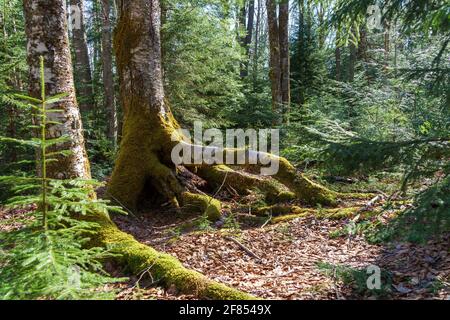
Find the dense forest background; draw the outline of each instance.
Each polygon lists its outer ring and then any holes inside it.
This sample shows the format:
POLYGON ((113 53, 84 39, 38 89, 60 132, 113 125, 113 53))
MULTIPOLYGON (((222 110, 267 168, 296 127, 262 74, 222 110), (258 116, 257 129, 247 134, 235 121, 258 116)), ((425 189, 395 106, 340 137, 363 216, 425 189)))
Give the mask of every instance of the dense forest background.
MULTIPOLYGON (((450 231, 450 130, 449 39, 450 7, 446 1, 434 0, 403 1, 277 0, 194 0, 162 0, 161 5, 161 45, 164 89, 167 101, 181 127, 192 128, 195 121, 202 121, 205 128, 280 128, 281 154, 309 177, 336 191, 382 194, 385 209, 396 208, 396 215, 385 224, 372 217, 352 222, 353 232, 366 235, 372 242, 400 239, 424 242, 450 231)), ((123 113, 113 38, 119 15, 118 1, 101 0, 69 0, 67 4, 70 43, 77 97, 81 112, 85 141, 93 178, 107 182, 112 172, 122 137, 123 113), (77 20, 77 8, 81 9, 81 20, 77 20)), ((29 136, 30 115, 19 107, 12 96, 19 92, 26 93, 30 87, 27 60, 27 42, 22 0, 3 0, 0 9, 0 136, 21 139, 29 136)), ((0 144, 0 172, 4 175, 24 176, 35 170, 34 150, 2 140, 0 144)), ((13 195, 9 187, 0 186, 0 198, 2 202, 13 195)))

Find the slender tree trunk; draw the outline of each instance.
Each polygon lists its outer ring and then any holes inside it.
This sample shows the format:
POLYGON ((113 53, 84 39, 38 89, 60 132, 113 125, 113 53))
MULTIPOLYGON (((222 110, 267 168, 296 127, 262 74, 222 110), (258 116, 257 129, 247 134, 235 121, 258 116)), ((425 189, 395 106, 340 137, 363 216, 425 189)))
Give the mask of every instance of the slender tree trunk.
POLYGON ((341 73, 342 75, 341 68, 341 50, 339 46, 336 46, 335 51, 335 61, 336 75, 336 79, 337 81, 341 81, 342 78, 341 73))
POLYGON ((39 63, 40 56, 44 56, 45 66, 45 80, 47 97, 64 92, 69 95, 50 107, 65 110, 61 113, 50 114, 49 121, 59 121, 62 124, 52 124, 48 126, 47 133, 49 138, 57 138, 63 136, 69 136, 69 141, 52 147, 52 151, 70 150, 72 154, 59 157, 58 162, 48 163, 48 172, 50 177, 57 178, 90 178, 89 164, 85 149, 81 119, 75 94, 74 84, 72 72, 72 65, 67 28, 65 0, 24 0, 25 24, 28 43, 27 48, 27 58, 30 69, 29 76, 29 95, 36 98, 40 98, 39 63))
POLYGON ((365 26, 364 25, 360 27, 359 36, 359 42, 357 50, 357 59, 366 63, 368 62, 367 50, 368 50, 367 30, 365 26))
POLYGON ((111 42, 112 40, 110 14, 111 10, 110 3, 111 0, 102 0, 102 16, 103 20, 102 33, 102 55, 103 77, 103 81, 105 102, 105 106, 107 117, 107 138, 112 142, 115 148, 117 143, 118 129, 116 106, 114 92, 113 66, 112 61, 112 46, 111 42))
MULTIPOLYGON (((271 81, 272 101, 272 110, 275 116, 282 105, 283 100, 282 95, 281 80, 282 78, 280 60, 280 45, 279 30, 277 14, 277 8, 275 0, 266 0, 267 13, 268 19, 269 43, 269 50, 270 56, 269 63, 270 67, 269 76, 271 81)), ((273 123, 279 123, 275 118, 273 123)))
MULTIPOLYGON (((252 37, 254 25, 255 4, 255 0, 249 0, 248 16, 247 21, 246 31, 246 35, 244 39, 243 44, 245 51, 245 60, 243 69, 241 71, 241 77, 243 78, 248 76, 249 68, 250 52, 250 48, 252 40, 252 37)), ((244 22, 245 24, 245 20, 244 18, 244 22)))
POLYGON ((257 0, 257 10, 256 17, 255 38, 254 44, 253 61, 253 89, 256 90, 256 86, 258 74, 259 49, 260 33, 261 18, 262 4, 262 0, 257 0))
POLYGON ((390 26, 388 22, 385 22, 384 42, 384 65, 386 69, 389 65, 390 46, 390 26))
POLYGON ((291 98, 290 87, 290 67, 289 44, 289 2, 290 1, 286 0, 279 4, 279 30, 280 52, 281 85, 282 96, 283 112, 284 119, 285 123, 289 123, 289 118, 291 98))
POLYGON ((339 42, 340 34, 339 30, 336 30, 335 49, 335 63, 336 75, 336 79, 337 81, 341 81, 342 79, 342 75, 341 56, 341 48, 338 42, 339 42))
POLYGON ((352 42, 350 42, 349 47, 349 53, 348 72, 348 82, 352 82, 354 81, 355 69, 355 65, 357 57, 357 50, 356 45, 352 42))
POLYGON ((72 21, 75 22, 72 26, 72 43, 74 51, 76 87, 80 103, 80 109, 83 111, 88 111, 93 109, 94 102, 93 91, 92 77, 89 56, 85 31, 84 16, 84 0, 70 0, 70 4, 72 8, 72 21))
POLYGON ((325 47, 325 41, 326 35, 324 27, 323 29, 325 22, 325 11, 324 4, 320 3, 318 5, 318 14, 319 28, 320 26, 319 33, 319 45, 320 49, 324 49, 325 47))
MULTIPOLYGON (((247 12, 246 7, 247 1, 243 1, 242 5, 239 11, 239 16, 238 23, 239 27, 237 33, 238 31, 238 38, 241 48, 245 48, 244 49, 246 53, 246 35, 242 36, 242 31, 246 32, 246 18, 247 12)), ((240 69, 240 77, 243 78, 246 76, 246 64, 245 60, 243 61, 241 62, 240 69)), ((244 58, 245 59, 246 59, 246 54, 244 58)))
MULTIPOLYGON (((101 62, 102 56, 101 48, 102 46, 102 27, 103 23, 102 12, 102 7, 101 0, 92 0, 92 15, 94 34, 92 48, 93 46, 92 59, 92 64, 93 84, 98 84, 101 80, 103 71, 101 62)), ((93 88, 94 93, 94 97, 100 95, 100 92, 97 92, 97 86, 94 85, 93 88)))

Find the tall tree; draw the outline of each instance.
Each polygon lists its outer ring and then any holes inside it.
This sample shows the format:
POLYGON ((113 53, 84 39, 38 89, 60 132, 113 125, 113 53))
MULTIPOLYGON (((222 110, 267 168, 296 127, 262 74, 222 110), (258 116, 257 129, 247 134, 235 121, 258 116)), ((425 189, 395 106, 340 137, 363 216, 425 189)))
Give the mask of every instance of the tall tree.
POLYGON ((245 60, 243 68, 241 71, 241 77, 247 77, 249 72, 248 67, 249 69, 250 49, 250 45, 251 47, 254 26, 255 6, 255 0, 249 0, 248 7, 248 11, 244 10, 244 15, 246 11, 247 11, 247 21, 246 22, 243 18, 244 25, 245 27, 245 21, 246 23, 247 22, 246 29, 246 33, 242 44, 245 50, 245 56, 244 58, 245 60))
POLYGON ((387 21, 385 21, 384 24, 384 65, 386 69, 389 65, 390 45, 391 47, 390 40, 390 23, 387 21))
POLYGON ((280 52, 281 86, 282 97, 283 113, 285 122, 289 123, 290 104, 291 100, 290 85, 290 64, 289 41, 289 0, 285 0, 279 4, 279 30, 280 52))
POLYGON ((355 66, 357 58, 357 46, 354 41, 350 41, 349 46, 349 51, 348 70, 348 82, 353 82, 354 80, 355 70, 355 66))
POLYGON ((257 6, 256 19, 254 47, 253 58, 253 89, 255 89, 256 85, 256 81, 258 74, 258 63, 259 53, 260 31, 261 27, 262 5, 262 0, 257 0, 257 6))
POLYGON ((272 101, 272 111, 276 114, 282 104, 281 78, 280 51, 280 45, 279 30, 277 14, 277 6, 275 0, 266 0, 267 14, 268 20, 269 42, 269 52, 270 56, 269 61, 270 68, 269 75, 271 81, 272 101))
MULTIPOLYGON (((220 202, 208 196, 196 192, 192 185, 186 183, 186 178, 189 174, 190 165, 176 167, 173 160, 174 152, 181 146, 194 151, 190 160, 197 159, 196 154, 219 150, 191 144, 190 140, 177 130, 179 126, 172 114, 165 97, 162 75, 161 46, 160 28, 161 20, 159 0, 140 0, 128 1, 122 0, 119 4, 120 12, 114 40, 117 66, 120 82, 120 91, 124 112, 124 123, 120 150, 108 188, 110 194, 130 209, 136 209, 139 200, 142 196, 151 197, 163 203, 169 203, 176 207, 184 206, 200 210, 211 219, 217 219, 220 215, 220 202), (182 180, 181 172, 185 174, 182 180)), ((281 167, 274 177, 287 186, 301 199, 309 203, 332 203, 337 195, 331 191, 313 183, 302 175, 298 175, 295 169, 286 159, 275 157, 281 167)), ((255 183, 261 188, 272 188, 272 184, 266 184, 258 179, 249 178, 225 166, 210 166, 205 158, 200 165, 193 166, 197 174, 201 176, 214 187, 221 184, 226 177, 227 183, 238 189, 248 188, 255 183)), ((266 160, 274 156, 262 152, 246 151, 266 160)), ((225 151, 235 157, 239 149, 228 149, 225 151)), ((248 154, 245 162, 249 165, 248 154)))
POLYGON ((102 28, 102 59, 103 77, 104 97, 104 101, 107 117, 107 137, 115 147, 117 143, 118 127, 116 105, 115 101, 114 88, 113 68, 112 59, 112 46, 111 42, 112 40, 110 15, 111 11, 110 0, 102 0, 102 18, 103 23, 102 28))
POLYGON ((339 30, 336 30, 335 49, 335 77, 337 81, 341 81, 342 79, 342 75, 341 56, 341 48, 339 42, 340 35, 339 30))
POLYGON ((269 75, 271 80, 272 102, 272 109, 274 113, 278 112, 280 108, 285 120, 287 120, 287 112, 289 108, 290 100, 290 90, 289 35, 288 31, 289 17, 289 6, 288 1, 283 1, 278 6, 275 0, 266 0, 267 14, 268 18, 270 63, 270 70, 269 75), (277 7, 280 9, 277 15, 277 7))
POLYGON ((89 162, 86 153, 80 114, 75 94, 71 59, 67 29, 65 0, 24 0, 25 24, 28 43, 27 48, 27 57, 29 68, 29 96, 40 98, 39 66, 40 56, 44 56, 45 66, 45 79, 47 94, 51 96, 65 92, 67 96, 49 107, 63 111, 61 112, 50 114, 48 121, 61 122, 48 125, 47 133, 50 138, 56 138, 68 135, 69 141, 51 147, 54 152, 62 150, 70 150, 71 154, 67 155, 60 155, 57 162, 48 163, 48 176, 56 178, 90 178, 89 162))
POLYGON ((70 0, 72 24, 72 43, 74 51, 75 75, 77 86, 77 92, 80 102, 80 107, 82 111, 92 110, 94 104, 93 87, 92 78, 89 55, 86 37, 84 14, 84 0, 70 0))

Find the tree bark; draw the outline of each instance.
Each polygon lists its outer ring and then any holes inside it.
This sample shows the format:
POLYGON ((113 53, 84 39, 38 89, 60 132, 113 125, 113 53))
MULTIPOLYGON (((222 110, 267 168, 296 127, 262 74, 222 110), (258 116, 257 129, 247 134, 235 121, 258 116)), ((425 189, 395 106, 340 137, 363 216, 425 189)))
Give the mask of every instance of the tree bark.
POLYGON ((107 116, 107 134, 108 140, 112 142, 114 147, 117 145, 118 130, 117 114, 114 91, 113 64, 112 66, 112 46, 111 42, 112 40, 110 14, 111 9, 110 4, 110 0, 102 0, 102 15, 103 20, 102 33, 102 57, 103 75, 104 97, 104 103, 107 116))
POLYGON ((50 124, 47 129, 48 138, 58 138, 62 136, 69 136, 69 141, 52 147, 50 151, 71 150, 71 155, 59 157, 57 162, 49 163, 47 169, 50 178, 90 178, 90 172, 89 163, 85 149, 81 119, 75 94, 70 50, 67 32, 66 9, 64 0, 24 0, 25 23, 27 39, 27 57, 29 68, 29 93, 31 97, 40 98, 40 83, 39 78, 40 62, 40 56, 44 56, 45 66, 45 80, 47 97, 66 92, 69 95, 50 107, 65 110, 61 113, 50 114, 48 120, 60 122, 62 124, 50 124))
MULTIPOLYGON (((55 178, 90 178, 90 173, 83 142, 80 116, 76 102, 67 29, 65 0, 23 0, 24 6, 28 44, 28 62, 30 66, 30 96, 40 98, 39 71, 39 57, 44 55, 47 93, 51 95, 64 92, 70 95, 51 107, 63 109, 64 113, 50 116, 50 121, 61 121, 61 125, 49 125, 49 137, 54 138, 67 134, 70 138, 69 145, 58 145, 58 150, 70 149, 74 154, 68 157, 60 158, 51 168, 49 176, 55 178), (60 176, 67 171, 68 175, 60 176)), ((160 57, 155 45, 151 45, 152 42, 159 43, 159 31, 156 13, 158 0, 125 0, 120 2, 125 11, 117 40, 119 44, 118 56, 127 62, 127 66, 120 64, 121 78, 124 84, 122 90, 136 95, 128 99, 128 119, 136 117, 135 112, 143 111, 145 120, 154 111, 161 121, 168 120, 163 99, 160 64, 160 57), (130 31, 130 27, 134 32, 124 34, 131 37, 120 38, 121 31, 130 31), (147 27, 148 33, 135 28, 136 26, 147 27), (135 108, 141 103, 145 103, 144 109, 135 108), (146 81, 135 86, 137 80, 146 81), (131 56, 122 56, 121 54, 131 54, 131 56), (131 47, 119 47, 125 44, 131 47), (136 101, 137 97, 145 100, 136 101), (135 21, 140 16, 144 18, 135 21)), ((255 297, 208 279, 200 273, 185 268, 177 259, 138 242, 131 236, 119 230, 106 213, 100 213, 84 216, 80 219, 90 220, 99 224, 99 228, 91 237, 90 245, 106 247, 115 253, 114 260, 127 266, 132 273, 139 274, 150 266, 152 275, 166 288, 174 287, 183 293, 192 293, 201 298, 226 300, 251 299, 255 297)))
POLYGON ((341 57, 341 49, 336 40, 335 49, 335 65, 336 79, 337 81, 341 81, 342 80, 342 76, 341 57))
POLYGON ((94 101, 92 77, 85 30, 84 17, 84 0, 70 0, 70 4, 72 8, 78 8, 76 10, 72 10, 71 14, 79 14, 79 17, 72 17, 72 21, 76 22, 72 27, 72 42, 74 51, 76 87, 80 103, 79 103, 81 111, 88 111, 93 109, 94 101))
MULTIPOLYGON (((272 110, 275 116, 279 110, 282 105, 283 99, 282 95, 281 82, 282 76, 281 72, 280 57, 280 45, 279 30, 277 14, 277 6, 275 0, 266 0, 267 14, 268 20, 269 42, 269 52, 270 56, 269 61, 269 68, 270 66, 269 76, 271 81, 272 103, 272 110)), ((280 122, 276 119, 274 119, 274 125, 280 122)))
POLYGON ((352 82, 354 81, 355 69, 355 65, 357 57, 357 50, 356 45, 352 42, 350 42, 349 47, 349 53, 348 72, 348 82, 352 82))
MULTIPOLYGON (((217 219, 221 214, 221 206, 220 202, 206 195, 196 193, 185 184, 178 174, 181 169, 175 167, 171 157, 173 149, 181 143, 193 150, 193 154, 199 152, 203 153, 206 149, 216 152, 215 148, 196 145, 186 141, 186 137, 176 131, 179 127, 165 100, 162 77, 160 30, 160 9, 158 0, 138 0, 134 1, 120 1, 120 16, 114 39, 114 45, 120 84, 121 99, 123 103, 124 115, 123 135, 120 150, 108 188, 108 192, 112 197, 131 210, 136 210, 140 197, 150 198, 172 204, 175 208, 190 207, 203 213, 211 219, 217 219), (142 30, 148 30, 145 34, 142 30)), ((279 161, 281 170, 273 177, 290 189, 297 198, 309 203, 333 204, 337 194, 312 182, 302 175, 285 159, 268 154, 254 151, 248 151, 264 159, 271 159, 279 161)), ((216 170, 205 162, 188 168, 195 172, 200 169, 205 175, 213 175, 216 170)), ((225 149, 235 157, 239 149, 225 149)), ((221 173, 234 170, 225 166, 221 173)))
POLYGON ((290 67, 289 44, 289 1, 285 0, 285 1, 279 4, 279 29, 280 51, 281 84, 282 98, 283 110, 284 122, 289 124, 289 118, 291 98, 290 87, 290 67))
MULTIPOLYGON (((241 69, 241 77, 245 78, 246 77, 248 76, 249 70, 250 51, 250 47, 252 42, 252 38, 254 25, 255 5, 255 0, 250 0, 249 4, 246 31, 246 35, 243 44, 245 51, 245 58, 244 67, 242 71, 241 69)), ((245 20, 244 18, 244 22, 245 24, 245 20)))
POLYGON ((359 35, 359 42, 357 52, 357 56, 358 60, 363 61, 366 63, 368 62, 368 58, 367 53, 368 48, 367 29, 363 24, 360 28, 359 35))
POLYGON ((256 90, 257 81, 258 73, 259 47, 259 42, 260 36, 259 38, 260 26, 261 22, 262 0, 257 0, 257 10, 256 17, 255 38, 254 44, 253 63, 253 89, 256 90))
MULTIPOLYGON (((245 51, 246 45, 245 47, 246 41, 246 35, 242 35, 242 31, 246 31, 246 18, 247 12, 246 7, 247 1, 243 1, 239 11, 238 22, 238 27, 237 31, 238 39, 240 45, 245 51)), ((246 64, 245 60, 241 62, 240 67, 240 77, 243 78, 246 76, 246 64)), ((246 57, 243 58, 246 59, 246 57)))
POLYGON ((384 24, 385 31, 384 34, 384 65, 386 69, 389 65, 390 46, 390 26, 389 22, 386 21, 384 24))

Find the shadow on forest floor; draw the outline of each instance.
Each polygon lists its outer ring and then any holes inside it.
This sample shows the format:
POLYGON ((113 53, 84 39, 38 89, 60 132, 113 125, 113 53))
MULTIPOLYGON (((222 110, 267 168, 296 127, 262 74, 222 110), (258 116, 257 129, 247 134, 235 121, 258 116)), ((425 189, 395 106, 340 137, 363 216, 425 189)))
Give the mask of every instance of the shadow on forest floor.
MULTIPOLYGON (((232 223, 222 229, 209 225, 197 216, 158 211, 140 215, 136 217, 116 217, 115 221, 122 230, 132 234, 140 241, 176 257, 187 267, 198 271, 213 279, 266 299, 448 299, 450 295, 450 257, 449 253, 450 235, 444 235, 440 239, 423 244, 401 242, 370 244, 363 235, 354 234, 335 236, 342 230, 347 229, 351 219, 333 220, 310 217, 299 218, 281 223, 260 226, 232 223), (378 266, 381 270, 381 290, 368 290, 367 285, 368 274, 367 267, 371 265, 378 266)), ((159 299, 188 299, 193 297, 179 296, 173 290, 165 291, 161 289, 149 288, 139 292, 144 297, 153 297, 159 299)), ((132 284, 125 285, 122 297, 136 297, 130 288, 134 286, 138 276, 132 278, 132 284)))

